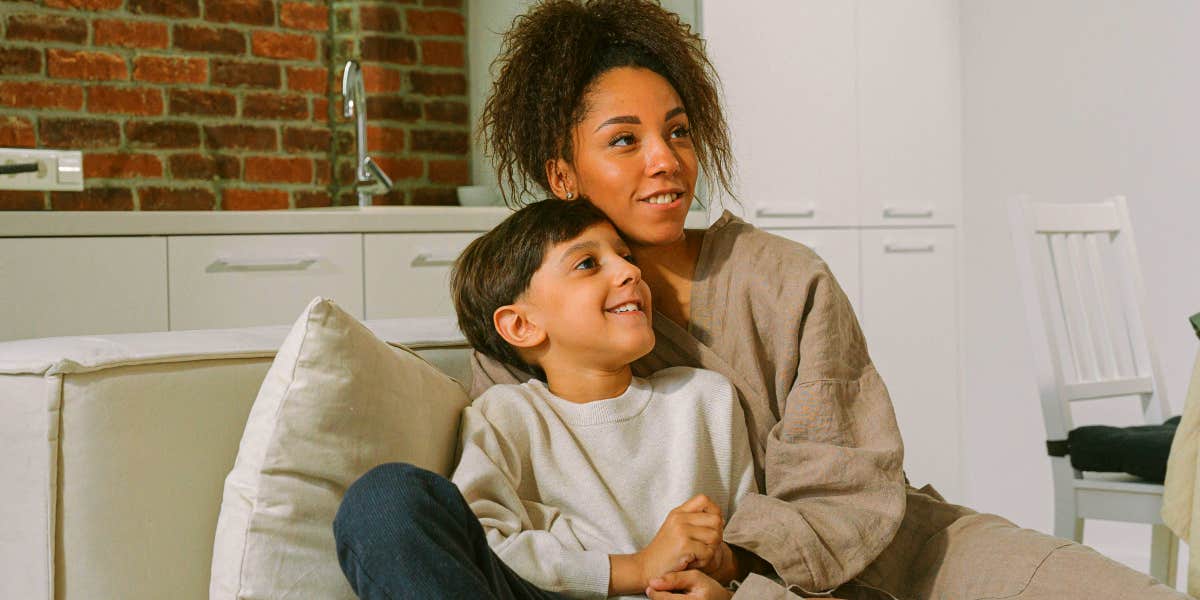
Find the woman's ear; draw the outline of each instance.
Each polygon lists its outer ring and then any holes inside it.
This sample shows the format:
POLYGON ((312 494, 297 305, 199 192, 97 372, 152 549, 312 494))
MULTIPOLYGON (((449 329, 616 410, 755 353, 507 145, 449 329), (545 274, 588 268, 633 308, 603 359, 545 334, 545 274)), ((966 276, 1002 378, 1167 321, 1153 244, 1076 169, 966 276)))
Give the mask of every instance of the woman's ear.
POLYGON ((546 174, 551 193, 560 199, 571 200, 579 197, 577 183, 574 171, 570 164, 563 158, 546 160, 546 174))
POLYGON ((525 306, 518 304, 512 304, 499 307, 493 314, 494 327, 504 340, 514 347, 525 349, 534 348, 546 340, 546 332, 530 319, 525 306))

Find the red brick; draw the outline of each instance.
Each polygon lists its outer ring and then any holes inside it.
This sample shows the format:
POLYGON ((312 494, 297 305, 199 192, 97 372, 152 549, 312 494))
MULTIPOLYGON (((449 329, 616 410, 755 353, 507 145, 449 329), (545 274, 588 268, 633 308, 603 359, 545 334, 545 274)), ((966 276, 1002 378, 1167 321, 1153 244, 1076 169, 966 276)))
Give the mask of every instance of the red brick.
POLYGON ((6 40, 26 40, 42 42, 54 41, 81 44, 85 42, 87 37, 87 25, 84 20, 63 15, 43 14, 21 14, 8 16, 6 40))
POLYGON ((331 206, 331 197, 328 192, 320 191, 313 192, 295 192, 295 208, 326 207, 331 206))
POLYGON ((307 158, 255 157, 246 157, 245 162, 245 180, 251 182, 304 183, 310 183, 313 178, 312 160, 307 158))
POLYGON ((255 127, 243 125, 204 126, 205 142, 206 147, 212 149, 234 149, 268 151, 277 151, 276 133, 273 128, 265 127, 255 127))
POLYGON ((412 150, 418 152, 429 152, 447 154, 466 154, 469 149, 469 135, 464 132, 460 132, 436 130, 414 130, 412 134, 412 150))
POLYGON ((399 70, 387 68, 375 65, 362 65, 365 91, 372 94, 400 92, 402 84, 402 76, 399 70))
POLYGON ((429 169, 429 180, 434 183, 440 183, 457 185, 466 185, 470 183, 470 174, 468 161, 464 160, 430 160, 428 165, 429 169))
POLYGON ((0 75, 37 74, 41 72, 42 64, 42 54, 38 49, 30 48, 5 47, 0 49, 0 75))
POLYGON ((254 94, 245 96, 242 113, 244 117, 258 119, 308 119, 308 101, 304 96, 296 95, 262 94, 254 94))
POLYGON ((429 96, 462 96, 466 94, 466 79, 463 73, 440 73, 414 72, 410 74, 413 93, 429 96))
POLYGON ((417 47, 414 41, 402 38, 375 36, 366 36, 361 41, 361 55, 364 60, 390 63, 395 64, 415 64, 417 60, 417 47))
POLYGON ((332 170, 330 161, 326 159, 314 159, 315 183, 319 185, 327 185, 331 182, 332 174, 332 170))
POLYGON ((36 146, 36 139, 32 122, 23 117, 13 116, 0 116, 0 147, 13 147, 32 148, 36 146))
POLYGON ((260 57, 290 60, 315 60, 317 55, 317 40, 311 35, 305 34, 283 33, 268 31, 256 31, 252 34, 251 45, 253 54, 260 57))
POLYGON ((78 211, 124 211, 133 210, 133 195, 130 189, 122 188, 89 188, 78 192, 52 192, 50 196, 50 204, 53 210, 78 211))
POLYGON ((463 42, 455 41, 421 40, 421 64, 435 66, 465 67, 465 50, 463 42))
POLYGON ((317 68, 288 67, 286 71, 287 75, 288 89, 295 91, 311 92, 317 94, 323 94, 327 92, 329 72, 325 67, 317 68))
POLYGON ((67 79, 102 80, 122 80, 130 78, 124 58, 110 53, 83 51, 72 51, 57 49, 48 49, 47 53, 48 63, 48 72, 51 77, 67 79))
POLYGON ((161 177, 163 173, 163 165, 157 156, 150 154, 136 154, 118 153, 114 154, 96 153, 85 153, 83 157, 83 169, 85 178, 117 178, 126 179, 138 177, 161 177))
POLYGON ((369 126, 367 131, 368 147, 368 152, 382 152, 397 153, 402 151, 405 146, 405 133, 403 129, 387 127, 369 126))
POLYGON ((411 204, 416 205, 425 205, 454 206, 458 205, 457 192, 455 188, 420 188, 412 191, 411 196, 411 204))
POLYGON ((432 35, 459 36, 466 35, 462 13, 442 10, 428 11, 410 9, 405 12, 408 26, 408 32, 415 35, 432 35))
POLYGON ((169 110, 172 115, 208 115, 235 116, 237 108, 236 98, 230 93, 222 91, 215 91, 184 89, 170 89, 169 94, 170 106, 169 110))
POLYGON ((50 83, 7 81, 0 81, 0 104, 17 108, 57 108, 71 110, 80 110, 83 105, 83 91, 81 86, 50 83))
POLYGON ((237 55, 243 54, 246 48, 245 35, 241 32, 233 29, 191 25, 175 25, 173 29, 174 37, 174 47, 178 49, 200 52, 237 55))
POLYGON ((93 113, 114 113, 149 116, 163 114, 164 104, 161 91, 153 88, 119 88, 107 86, 91 86, 88 91, 87 110, 93 113))
POLYGON ((281 77, 279 65, 271 63, 257 63, 228 60, 212 60, 212 84, 227 87, 255 87, 276 89, 280 87, 281 77))
POLYGON ((168 43, 168 32, 166 24, 162 23, 140 22, 121 20, 98 20, 93 22, 94 40, 95 45, 104 46, 116 46, 136 48, 166 48, 168 43))
POLYGON ((22 211, 45 210, 45 192, 39 191, 0 190, 0 211, 22 211))
POLYGON ((174 154, 168 159, 172 178, 179 179, 240 179, 240 162, 238 158, 230 156, 218 155, 184 154, 174 154))
POLYGON ((469 121, 469 110, 467 104, 459 102, 447 101, 431 101, 424 104, 425 114, 425 119, 430 121, 461 124, 466 125, 469 121))
POLYGON ((123 0, 44 0, 47 7, 71 9, 72 8, 88 10, 108 10, 120 8, 123 0))
POLYGON ((455 8, 462 8, 462 0, 423 0, 423 6, 431 6, 455 8))
MULTIPOLYGON (((371 204, 376 206, 395 205, 407 205, 406 193, 404 190, 398 189, 385 194, 376 195, 371 198, 371 204)), ((353 198, 345 204, 357 204, 357 199, 353 198)))
POLYGON ((225 22, 235 22, 251 25, 272 26, 275 21, 274 2, 270 0, 205 0, 205 18, 210 21, 225 22))
POLYGON ((380 119, 410 122, 420 120, 422 113, 421 104, 402 96, 381 97, 376 96, 367 98, 368 116, 373 120, 380 119))
POLYGON ((285 2, 280 9, 280 23, 286 27, 297 29, 301 29, 317 31, 328 31, 329 17, 328 8, 325 6, 295 2, 285 2))
POLYGON ((284 129, 283 136, 283 148, 285 152, 329 152, 331 144, 331 132, 327 129, 302 129, 289 127, 284 129))
POLYGON ((195 123, 176 121, 145 121, 138 120, 126 122, 125 127, 125 135, 131 147, 166 148, 195 148, 200 146, 200 140, 199 128, 195 123))
POLYGON ((252 210, 285 209, 289 207, 289 196, 286 191, 276 190, 261 190, 227 189, 222 192, 222 208, 226 210, 252 210))
POLYGON ((360 29, 370 31, 397 32, 401 31, 402 25, 401 15, 396 8, 390 6, 369 5, 360 7, 359 11, 360 29))
POLYGON ((208 77, 208 66, 205 59, 195 58, 151 56, 144 56, 135 58, 133 75, 135 80, 157 83, 204 83, 208 77))
POLYGON ((394 181, 413 179, 418 179, 424 176, 424 162, 420 159, 392 157, 387 156, 371 157, 394 181))
POLYGON ((120 129, 118 124, 113 121, 73 118, 57 119, 42 117, 39 122, 39 135, 42 146, 56 148, 94 148, 116 146, 120 143, 120 129))
POLYGON ((312 98, 312 108, 313 120, 316 121, 322 122, 326 121, 329 108, 329 103, 328 99, 322 98, 312 98))
POLYGON ((143 188, 138 191, 141 210, 212 210, 215 205, 215 195, 209 190, 201 188, 182 189, 164 188, 143 188))
POLYGON ((171 17, 198 17, 200 13, 198 0, 128 0, 127 10, 136 14, 144 14, 159 15, 171 17))

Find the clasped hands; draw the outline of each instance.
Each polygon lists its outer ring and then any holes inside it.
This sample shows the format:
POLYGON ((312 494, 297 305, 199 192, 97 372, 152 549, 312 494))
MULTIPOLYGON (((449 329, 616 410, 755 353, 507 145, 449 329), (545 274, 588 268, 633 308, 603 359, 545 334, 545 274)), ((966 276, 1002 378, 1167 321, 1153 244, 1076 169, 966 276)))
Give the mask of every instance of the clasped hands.
POLYGON ((724 519, 718 506, 704 495, 697 495, 669 512, 652 541, 639 552, 629 555, 611 555, 612 575, 610 582, 610 594, 626 594, 644 591, 653 600, 674 598, 716 600, 728 600, 733 595, 724 585, 738 576, 737 561, 731 549, 723 540, 724 519))

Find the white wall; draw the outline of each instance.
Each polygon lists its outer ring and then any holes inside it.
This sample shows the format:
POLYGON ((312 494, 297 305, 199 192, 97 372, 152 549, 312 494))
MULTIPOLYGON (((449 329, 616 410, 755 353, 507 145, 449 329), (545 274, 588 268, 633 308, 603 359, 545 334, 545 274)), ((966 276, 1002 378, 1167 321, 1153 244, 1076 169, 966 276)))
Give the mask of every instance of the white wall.
MULTIPOLYGON (((1158 353, 1169 401, 1180 412, 1197 347, 1186 318, 1200 309, 1200 79, 1200 4, 1192 0, 1004 0, 963 0, 961 25, 964 78, 964 287, 967 490, 971 507, 1003 515, 1024 526, 1050 532, 1052 519, 1050 474, 1043 447, 1044 433, 1028 351, 1029 343, 1007 227, 1007 198, 1020 192, 1047 201, 1092 201, 1116 194, 1127 196, 1150 306, 1150 333, 1158 353)), ((1085 541, 1113 554, 1148 554, 1148 528, 1131 528, 1100 523, 1085 531, 1085 541)))

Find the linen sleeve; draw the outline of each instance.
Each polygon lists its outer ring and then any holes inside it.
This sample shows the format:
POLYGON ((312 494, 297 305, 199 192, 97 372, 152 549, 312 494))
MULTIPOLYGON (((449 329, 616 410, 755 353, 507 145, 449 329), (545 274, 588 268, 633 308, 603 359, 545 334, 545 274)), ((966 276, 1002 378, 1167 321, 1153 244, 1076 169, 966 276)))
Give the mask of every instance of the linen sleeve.
POLYGON ((462 420, 461 460, 452 477, 483 529, 489 546, 505 564, 527 581, 544 590, 559 592, 572 598, 599 599, 607 597, 610 573, 610 562, 607 553, 585 550, 571 529, 570 522, 556 508, 521 498, 518 492, 523 462, 521 450, 500 432, 479 409, 472 406, 465 408, 462 420))
POLYGON ((796 377, 778 407, 779 417, 766 438, 763 462, 765 494, 753 493, 744 499, 726 528, 726 539, 768 561, 789 587, 806 595, 826 594, 860 573, 887 547, 897 532, 905 511, 905 484, 902 470, 903 446, 888 392, 868 355, 864 338, 848 300, 824 264, 819 261, 797 292, 807 301, 798 319, 799 355, 796 377))

